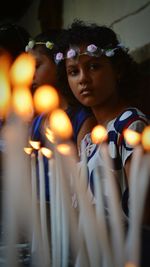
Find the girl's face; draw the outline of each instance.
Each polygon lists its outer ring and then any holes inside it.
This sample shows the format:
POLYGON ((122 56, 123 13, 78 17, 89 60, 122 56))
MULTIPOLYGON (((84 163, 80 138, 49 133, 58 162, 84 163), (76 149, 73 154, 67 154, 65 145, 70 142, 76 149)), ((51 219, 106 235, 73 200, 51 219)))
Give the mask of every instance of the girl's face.
POLYGON ((33 94, 37 87, 38 87, 42 85, 46 84, 54 86, 56 85, 56 67, 54 63, 48 56, 43 53, 39 52, 41 51, 37 49, 35 49, 31 51, 32 54, 35 58, 36 62, 36 66, 34 75, 32 85, 32 93, 33 91, 33 94))
POLYGON ((113 101, 117 96, 116 84, 117 80, 117 75, 110 61, 106 56, 102 56, 98 58, 87 55, 82 55, 77 59, 66 59, 66 69, 68 80, 69 85, 72 91, 75 96, 83 105, 91 107, 104 105, 108 103, 113 103, 113 101))

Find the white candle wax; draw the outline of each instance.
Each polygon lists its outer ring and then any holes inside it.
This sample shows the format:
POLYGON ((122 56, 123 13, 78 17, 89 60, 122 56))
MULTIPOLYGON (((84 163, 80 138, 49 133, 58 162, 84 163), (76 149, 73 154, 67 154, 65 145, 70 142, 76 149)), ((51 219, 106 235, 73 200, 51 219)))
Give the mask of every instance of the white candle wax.
POLYGON ((108 146, 106 143, 102 143, 100 147, 103 159, 104 169, 104 173, 106 184, 106 186, 108 190, 108 205, 110 214, 109 215, 110 223, 110 227, 112 239, 112 243, 115 261, 118 267, 122 267, 124 263, 124 252, 123 254, 124 248, 124 239, 122 223, 122 216, 119 198, 118 194, 116 181, 112 171, 113 169, 112 162, 110 158, 108 150, 108 146))
POLYGON ((44 256, 43 259, 45 263, 45 265, 46 267, 49 263, 50 265, 50 250, 48 236, 47 218, 46 207, 45 187, 45 178, 44 169, 43 154, 42 156, 40 149, 38 152, 39 174, 39 180, 40 204, 40 210, 41 226, 42 238, 43 252, 44 256))
POLYGON ((40 248, 42 240, 41 238, 40 223, 40 218, 38 201, 37 190, 37 183, 36 164, 36 160, 35 153, 32 153, 31 156, 31 177, 32 195, 32 226, 33 224, 32 231, 32 245, 31 249, 32 257, 33 264, 35 261, 35 265, 38 261, 39 262, 42 264, 42 256, 40 248))
POLYGON ((143 151, 141 146, 139 144, 134 150, 132 157, 130 174, 129 179, 130 184, 129 191, 130 192, 129 197, 129 227, 126 244, 126 254, 127 252, 126 258, 127 262, 132 262, 137 266, 139 266, 140 262, 140 252, 141 230, 141 225, 144 206, 145 199, 149 181, 149 175, 150 171, 149 166, 149 155, 143 155, 143 151))

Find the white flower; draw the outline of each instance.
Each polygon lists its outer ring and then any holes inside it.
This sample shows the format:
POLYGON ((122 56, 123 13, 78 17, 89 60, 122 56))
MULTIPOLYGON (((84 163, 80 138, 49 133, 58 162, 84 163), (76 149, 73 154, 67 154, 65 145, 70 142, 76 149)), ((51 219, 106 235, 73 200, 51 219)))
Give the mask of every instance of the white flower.
POLYGON ((105 51, 105 55, 108 57, 110 57, 114 56, 115 52, 114 53, 114 49, 110 50, 105 51))
POLYGON ((63 58, 63 53, 59 52, 57 53, 55 58, 58 63, 60 61, 63 60, 64 56, 63 58))
POLYGON ((29 52, 29 48, 30 49, 28 45, 25 47, 25 52, 29 52))
POLYGON ((70 49, 67 53, 67 58, 69 58, 67 59, 72 58, 76 56, 76 51, 74 49, 70 49))
POLYGON ((47 41, 45 44, 48 49, 52 49, 54 46, 55 45, 51 42, 47 41))
POLYGON ((28 45, 31 50, 34 46, 35 44, 35 42, 36 41, 32 40, 30 41, 29 41, 28 45))
POLYGON ((97 46, 93 44, 87 46, 87 51, 91 53, 92 53, 96 52, 97 48, 97 46))

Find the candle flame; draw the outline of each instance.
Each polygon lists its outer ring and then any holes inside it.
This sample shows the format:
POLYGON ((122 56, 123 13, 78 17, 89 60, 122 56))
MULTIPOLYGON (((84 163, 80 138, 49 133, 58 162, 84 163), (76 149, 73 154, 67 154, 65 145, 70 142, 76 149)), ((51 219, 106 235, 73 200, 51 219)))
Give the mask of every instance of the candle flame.
POLYGON ((23 53, 17 57, 12 66, 10 72, 10 77, 13 85, 17 86, 18 85, 27 85, 27 86, 31 85, 33 78, 33 77, 35 70, 35 61, 34 57, 30 54, 26 53, 23 53))
POLYGON ((141 140, 141 134, 136 132, 136 131, 129 129, 125 129, 123 133, 125 139, 128 144, 132 146, 135 146, 139 144, 141 140))
POLYGON ((72 136, 73 132, 72 126, 70 120, 65 111, 64 111, 60 109, 57 109, 53 111, 49 119, 51 129, 58 138, 67 139, 68 139, 72 136))
POLYGON ((33 150, 31 147, 24 147, 24 152, 29 155, 31 155, 31 154, 33 150))
POLYGON ((11 60, 8 54, 3 52, 0 56, 0 117, 5 117, 7 114, 9 110, 10 106, 11 91, 9 77, 9 71, 11 63, 11 60))
POLYGON ((6 72, 0 68, 0 115, 1 117, 5 117, 6 116, 10 106, 11 92, 10 86, 8 78, 7 72, 6 72))
POLYGON ((16 113, 17 114, 25 119, 31 119, 31 118, 33 114, 33 107, 32 96, 30 91, 29 88, 25 87, 17 87, 13 89, 12 102, 14 110, 16 113))
POLYGON ((55 142, 55 137, 53 132, 48 128, 46 128, 46 136, 49 141, 54 144, 55 142))
POLYGON ((99 144, 107 140, 107 131, 104 126, 100 125, 98 125, 94 127, 91 133, 91 138, 93 142, 93 143, 98 144, 99 144))
POLYGON ((131 262, 127 262, 125 265, 125 267, 137 267, 137 265, 131 262))
POLYGON ((71 146, 68 144, 61 144, 57 145, 57 150, 62 154, 68 156, 66 155, 71 155, 72 153, 71 146))
POLYGON ((55 88, 49 85, 44 85, 37 88, 37 90, 35 92, 33 97, 34 103, 35 108, 38 113, 46 112, 50 112, 55 109, 58 108, 59 104, 59 97, 57 92, 55 88))
POLYGON ((38 141, 34 141, 30 140, 29 142, 32 147, 36 150, 38 150, 40 147, 40 142, 38 141))
POLYGON ((43 155, 48 158, 51 158, 53 153, 52 152, 51 150, 45 147, 42 147, 40 150, 43 155))
POLYGON ((150 151, 150 126, 149 126, 145 127, 145 128, 142 133, 141 140, 143 147, 146 151, 150 151))

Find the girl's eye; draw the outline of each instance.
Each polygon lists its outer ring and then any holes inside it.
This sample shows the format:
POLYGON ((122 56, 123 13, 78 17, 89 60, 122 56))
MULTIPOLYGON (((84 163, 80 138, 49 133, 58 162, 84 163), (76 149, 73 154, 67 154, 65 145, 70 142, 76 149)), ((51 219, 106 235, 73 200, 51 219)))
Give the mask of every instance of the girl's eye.
POLYGON ((69 69, 68 71, 67 69, 67 74, 70 76, 76 76, 78 73, 79 72, 78 69, 69 69))
POLYGON ((96 70, 100 68, 101 67, 99 63, 90 63, 89 65, 89 69, 92 70, 96 70))

